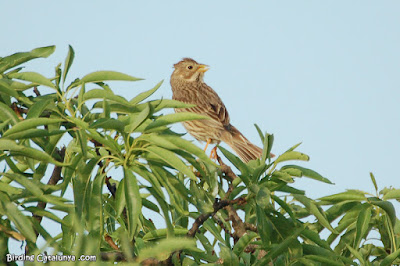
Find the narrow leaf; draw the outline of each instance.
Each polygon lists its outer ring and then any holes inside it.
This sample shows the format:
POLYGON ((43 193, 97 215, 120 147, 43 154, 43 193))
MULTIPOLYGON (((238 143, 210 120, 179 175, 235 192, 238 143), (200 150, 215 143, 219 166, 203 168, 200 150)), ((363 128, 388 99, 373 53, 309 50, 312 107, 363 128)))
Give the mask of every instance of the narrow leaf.
POLYGON ((9 75, 9 78, 13 78, 26 81, 32 82, 37 84, 42 85, 55 89, 55 85, 48 79, 42 75, 38 73, 34 72, 20 72, 18 73, 14 73, 9 75))
POLYGON ((75 53, 71 45, 69 45, 69 49, 68 54, 65 60, 63 74, 62 78, 62 82, 64 83, 67 75, 72 64, 74 59, 75 53))
POLYGON ((368 204, 364 206, 364 207, 359 214, 358 219, 357 217, 356 231, 356 235, 353 247, 357 249, 358 249, 361 242, 362 238, 365 238, 369 227, 369 225, 371 218, 371 205, 368 204))
POLYGON ((27 119, 35 118, 39 117, 42 113, 53 101, 52 99, 42 99, 35 103, 30 107, 27 115, 27 119))
POLYGON ((135 97, 129 101, 130 104, 135 105, 146 99, 151 96, 154 92, 158 90, 161 85, 162 85, 163 81, 160 81, 155 87, 147 91, 143 92, 139 94, 135 97))
POLYGON ((292 196, 304 205, 308 211, 310 211, 318 220, 320 224, 329 230, 334 233, 336 233, 335 229, 331 226, 325 215, 317 206, 314 202, 305 196, 296 194, 292 196))
POLYGON ((58 162, 48 154, 42 151, 32 148, 21 145, 18 144, 13 141, 5 139, 0 139, 0 150, 7 150, 13 152, 18 153, 18 155, 22 155, 31 158, 41 161, 45 162, 52 163, 59 166, 65 166, 66 164, 58 162))
MULTIPOLYGON (((167 229, 165 228, 161 229, 153 230, 149 232, 148 232, 144 235, 142 239, 145 241, 149 241, 166 238, 167 236, 167 229)), ((176 236, 184 236, 188 233, 188 229, 184 228, 175 228, 173 229, 175 237, 176 236)))
POLYGON ((52 54, 55 50, 55 46, 47 46, 49 47, 45 47, 37 48, 29 52, 24 52, 16 53, 6 57, 0 59, 0 73, 2 73, 8 69, 9 69, 16 66, 33 59, 41 57, 47 57, 52 54))
POLYGON ((286 239, 279 244, 273 248, 260 260, 255 264, 258 265, 267 265, 268 263, 273 261, 273 259, 282 254, 291 245, 293 241, 297 240, 297 237, 301 234, 304 229, 302 226, 290 234, 286 239))
POLYGON ((153 129, 157 127, 168 125, 179 122, 193 120, 200 120, 209 119, 208 117, 194 113, 187 112, 184 112, 180 113, 170 114, 159 117, 153 122, 147 126, 145 130, 147 131, 153 129))
POLYGON ((142 206, 138 182, 135 176, 130 169, 124 168, 124 181, 125 197, 127 209, 128 223, 128 227, 129 239, 132 240, 136 233, 138 227, 139 221, 139 217, 141 213, 142 206))
POLYGON ((330 184, 335 184, 328 179, 324 177, 318 173, 310 169, 303 167, 295 165, 286 165, 281 168, 282 170, 287 169, 296 169, 301 171, 302 175, 303 176, 308 177, 312 179, 316 180, 330 184))
POLYGON ((14 133, 23 131, 28 129, 35 128, 42 125, 47 125, 57 123, 64 121, 63 119, 42 118, 30 118, 32 119, 27 119, 20 122, 16 124, 4 133, 3 137, 6 137, 14 133))
POLYGON ((28 217, 22 214, 22 213, 13 202, 8 202, 6 203, 0 203, 2 204, 5 211, 4 215, 5 215, 14 223, 16 227, 23 236, 24 236, 30 241, 35 243, 36 241, 36 235, 31 222, 28 217))
POLYGON ((238 242, 235 245, 233 249, 233 252, 238 256, 240 256, 246 247, 250 244, 251 244, 254 239, 258 237, 258 234, 254 232, 249 231, 241 237, 240 238, 238 242))
POLYGON ((396 222, 396 212, 394 207, 392 203, 388 201, 383 201, 378 198, 372 197, 370 198, 368 198, 368 202, 379 207, 384 210, 387 214, 391 223, 392 226, 394 226, 396 222))
POLYGON ((123 73, 112 71, 98 71, 89 74, 83 77, 81 80, 82 83, 86 83, 93 82, 91 83, 97 82, 114 80, 125 81, 137 81, 142 79, 138 78, 123 73))
POLYGON ((351 201, 364 201, 367 199, 364 192, 357 190, 348 190, 348 191, 319 198, 319 200, 324 201, 332 202, 351 201))
POLYGON ((172 152, 168 150, 158 147, 154 146, 150 146, 144 149, 145 150, 149 152, 156 157, 160 159, 169 164, 176 169, 186 175, 191 179, 195 181, 197 180, 197 179, 193 172, 172 152))
POLYGON ((394 260, 399 258, 400 256, 400 249, 397 249, 397 250, 389 255, 384 259, 381 261, 380 266, 388 266, 392 265, 392 263, 394 260))
POLYGON ((284 153, 277 158, 274 163, 276 164, 280 162, 294 160, 309 161, 309 156, 300 152, 294 151, 289 151, 284 153))

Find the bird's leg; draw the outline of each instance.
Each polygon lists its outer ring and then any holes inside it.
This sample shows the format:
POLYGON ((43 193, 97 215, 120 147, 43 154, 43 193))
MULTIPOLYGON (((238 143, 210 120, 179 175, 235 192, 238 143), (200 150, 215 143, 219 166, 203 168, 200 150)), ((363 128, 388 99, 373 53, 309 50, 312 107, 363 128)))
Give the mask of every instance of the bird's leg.
POLYGON ((208 146, 211 142, 212 141, 211 138, 208 138, 206 144, 205 149, 204 147, 204 152, 206 152, 208 146))
POLYGON ((215 161, 218 157, 217 152, 217 145, 211 150, 210 157, 211 159, 215 159, 215 161))

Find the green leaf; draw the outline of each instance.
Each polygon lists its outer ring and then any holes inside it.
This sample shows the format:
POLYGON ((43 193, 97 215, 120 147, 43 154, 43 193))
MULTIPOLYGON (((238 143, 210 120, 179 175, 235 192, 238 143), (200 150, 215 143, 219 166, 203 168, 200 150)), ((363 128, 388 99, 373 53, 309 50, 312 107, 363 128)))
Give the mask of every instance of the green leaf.
POLYGON ((189 250, 197 251, 198 252, 203 252, 196 248, 196 242, 194 239, 182 238, 169 238, 160 241, 159 243, 153 246, 148 247, 144 248, 139 252, 138 257, 136 261, 140 263, 149 258, 154 258, 160 261, 164 261, 169 257, 172 252, 184 249, 189 250))
POLYGON ((92 99, 106 99, 120 103, 128 106, 128 103, 126 99, 121 96, 118 96, 113 93, 114 92, 104 90, 102 89, 94 89, 87 91, 83 96, 83 100, 86 101, 92 99))
POLYGON ((319 198, 319 200, 324 201, 333 202, 338 203, 336 202, 347 201, 366 201, 367 199, 364 192, 357 190, 348 190, 348 191, 319 198))
POLYGON ((265 139, 264 135, 262 131, 257 124, 254 124, 254 126, 255 126, 258 133, 262 142, 264 143, 265 139))
POLYGON ((222 260, 224 266, 231 266, 240 265, 239 263, 239 259, 233 251, 229 248, 221 244, 219 244, 220 250, 220 257, 222 260))
POLYGON ((237 256, 240 256, 244 250, 248 245, 252 243, 252 242, 255 238, 259 237, 257 233, 249 231, 250 232, 245 233, 234 246, 233 251, 237 256))
POLYGON ((209 119, 208 117, 194 113, 186 112, 182 112, 180 113, 170 114, 161 116, 159 117, 153 122, 147 126, 145 130, 148 131, 155 128, 162 126, 168 125, 179 122, 193 120, 200 120, 209 119))
POLYGON ((24 191, 23 190, 22 188, 17 188, 6 183, 0 180, 0 191, 4 192, 10 196, 11 198, 13 195, 14 194, 20 194, 24 191))
POLYGON ((53 213, 42 209, 37 207, 30 206, 30 207, 25 208, 25 210, 30 212, 35 215, 39 216, 46 217, 56 222, 61 224, 65 223, 63 220, 53 213))
POLYGON ((103 213, 103 200, 102 189, 104 184, 105 174, 97 174, 93 182, 92 187, 92 191, 90 197, 89 206, 90 204, 89 211, 89 215, 88 226, 89 236, 92 240, 91 244, 95 250, 99 250, 103 235, 104 222, 103 213))
POLYGON ((330 251, 332 251, 328 243, 324 240, 322 240, 320 236, 317 232, 306 228, 301 234, 304 237, 310 240, 319 246, 330 251))
POLYGON ((36 235, 31 222, 29 218, 22 214, 22 213, 13 202, 2 202, 0 203, 5 211, 4 215, 6 215, 14 224, 21 234, 25 236, 28 240, 35 243, 36 241, 36 235))
POLYGON ((262 241, 264 247, 266 247, 270 245, 270 241, 273 230, 272 226, 271 225, 267 219, 266 215, 264 211, 260 206, 256 205, 257 226, 258 231, 262 241))
POLYGON ((361 253, 357 250, 351 247, 350 245, 346 244, 346 246, 354 256, 358 259, 362 266, 363 265, 368 265, 364 259, 361 253))
POLYGON ((62 77, 62 81, 64 84, 67 75, 72 64, 74 59, 75 53, 71 45, 69 45, 69 49, 68 54, 65 60, 64 67, 63 75, 62 77))
POLYGON ((203 227, 208 231, 217 239, 221 242, 222 242, 223 244, 224 240, 221 235, 221 233, 216 226, 216 225, 213 220, 209 219, 208 219, 203 223, 203 227))
POLYGON ((24 188, 35 196, 40 197, 43 195, 43 191, 42 190, 38 185, 37 183, 29 179, 25 176, 20 174, 12 173, 6 173, 3 175, 15 181, 24 187, 26 187, 24 188))
POLYGON ((7 70, 11 68, 16 66, 33 59, 42 57, 43 58, 47 57, 52 54, 55 50, 55 46, 47 46, 49 47, 45 47, 37 48, 29 52, 24 52, 16 53, 12 55, 2 58, 0 58, 0 73, 2 73, 7 70))
POLYGON ((380 266, 388 266, 392 265, 392 262, 396 259, 400 257, 400 249, 397 249, 397 250, 389 255, 384 259, 381 261, 380 266))
POLYGON ((41 118, 30 118, 32 119, 27 119, 19 122, 12 127, 4 133, 3 137, 6 137, 14 133, 20 132, 28 129, 35 128, 38 126, 47 125, 57 123, 64 121, 64 119, 41 118))
POLYGON ((1 102, 0 103, 0 117, 1 121, 6 121, 8 120, 12 122, 11 124, 15 124, 19 122, 20 121, 18 117, 15 113, 10 107, 5 104, 1 102))
POLYGON ((134 81, 143 80, 139 78, 138 78, 122 73, 114 71, 99 71, 88 74, 81 79, 82 84, 83 83, 87 83, 92 82, 92 83, 97 82, 114 80, 123 81, 134 81))
POLYGON ((40 100, 32 105, 29 109, 28 113, 27 114, 27 119, 36 118, 40 116, 43 112, 53 101, 52 99, 45 99, 47 98, 40 100))
POLYGON ((296 218, 294 215, 293 211, 290 206, 291 206, 277 196, 273 194, 272 193, 271 197, 274 201, 282 207, 282 209, 286 211, 293 220, 297 219, 296 218))
POLYGON ((329 230, 334 233, 337 233, 330 224, 326 217, 326 216, 317 206, 314 201, 311 200, 305 196, 296 194, 294 194, 293 197, 304 205, 308 211, 310 211, 318 220, 320 224, 329 230))
POLYGON ((8 119, 4 121, 5 122, 0 123, 0 132, 3 131, 4 128, 9 125, 9 124, 11 120, 12 119, 8 119))
POLYGON ((147 198, 142 198, 142 206, 143 206, 157 213, 161 212, 160 211, 160 210, 157 205, 152 202, 151 201, 146 199, 147 198))
POLYGON ((288 151, 279 156, 274 162, 274 164, 278 164, 280 162, 294 160, 309 161, 309 156, 300 152, 294 151, 288 151))
POLYGON ((302 174, 302 176, 305 176, 310 178, 316 180, 330 184, 335 184, 328 179, 324 177, 318 173, 310 169, 295 165, 286 165, 282 167, 281 170, 286 170, 293 169, 300 170, 302 174))
POLYGON ((240 171, 242 175, 240 177, 247 186, 251 185, 250 184, 250 180, 248 176, 249 174, 249 170, 245 163, 243 163, 243 161, 233 154, 224 148, 220 146, 219 145, 219 149, 230 162, 240 171))
POLYGON ((372 181, 376 191, 378 191, 378 188, 376 180, 372 172, 370 172, 370 176, 371 180, 372 181))
POLYGON ((264 158, 270 158, 271 154, 271 152, 274 140, 274 136, 275 135, 266 133, 265 138, 266 139, 268 139, 268 146, 266 150, 266 153, 263 152, 263 159, 264 157, 265 155, 266 157, 264 158))
POLYGON ((167 163, 177 170, 188 176, 192 180, 196 181, 197 179, 193 172, 172 152, 168 150, 158 147, 154 146, 150 146, 144 149, 145 150, 149 152, 156 157, 167 163))
POLYGON ((129 239, 131 240, 135 237, 136 233, 139 223, 139 218, 141 213, 142 205, 142 201, 140 195, 138 182, 135 176, 130 169, 124 169, 124 179, 125 199, 127 208, 128 227, 129 239))
POLYGON ((100 128, 108 130, 115 130, 121 132, 125 131, 124 130, 124 123, 116 119, 112 118, 100 118, 90 125, 90 128, 100 128))
POLYGON ((358 219, 357 217, 356 231, 356 235, 353 247, 357 249, 358 249, 361 242, 362 238, 365 238, 369 228, 369 224, 371 219, 371 205, 368 204, 364 206, 364 207, 359 214, 358 219))
POLYGON ((271 178, 271 180, 275 181, 276 180, 280 180, 286 183, 293 183, 294 181, 292 177, 287 173, 282 171, 276 170, 272 173, 271 178))
POLYGON ((167 135, 149 134, 145 134, 147 135, 143 135, 139 138, 142 140, 146 140, 152 143, 165 148, 169 149, 173 149, 184 150, 196 156, 206 162, 213 164, 212 160, 208 157, 204 151, 197 146, 191 142, 184 139, 178 136, 167 135))
MULTIPOLYGON (((145 234, 142 239, 145 241, 150 241, 155 240, 162 239, 167 237, 167 230, 168 229, 165 228, 161 229, 153 230, 145 234)), ((189 230, 185 228, 175 228, 173 229, 175 237, 176 236, 185 236, 188 232, 189 230)))
POLYGON ((32 82, 37 84, 42 85, 55 89, 55 85, 48 79, 42 75, 38 73, 34 72, 20 72, 18 73, 14 73, 7 76, 10 78, 12 78, 27 81, 32 82))
POLYGON ((114 207, 116 213, 116 217, 120 216, 122 213, 126 205, 125 194, 125 182, 119 182, 116 192, 116 194, 114 204, 115 204, 114 207))
MULTIPOLYGON (((319 265, 336 266, 341 266, 345 265, 341 262, 338 262, 337 259, 329 258, 324 256, 314 255, 307 255, 302 258, 304 258, 309 259, 313 261, 320 262, 324 263, 322 264, 316 264, 319 265)), ((314 263, 310 265, 317 265, 314 263)))
POLYGON ((296 241, 298 236, 302 233, 305 228, 301 227, 300 227, 289 235, 286 239, 277 245, 273 248, 260 260, 255 264, 260 266, 263 265, 268 265, 269 262, 272 262, 272 260, 280 255, 285 251, 287 250, 289 246, 294 242, 292 241, 296 241))
POLYGON ((163 81, 160 81, 155 87, 147 91, 143 92, 139 94, 128 102, 132 105, 135 105, 146 99, 151 96, 154 92, 158 90, 161 85, 162 85, 163 81))
POLYGON ((84 161, 87 157, 88 144, 88 140, 86 132, 84 129, 79 129, 81 130, 77 130, 76 133, 77 139, 81 149, 81 151, 83 155, 84 161))
POLYGON ((17 154, 14 155, 20 155, 35 159, 41 161, 51 163, 60 166, 66 166, 66 164, 58 162, 48 154, 42 151, 36 149, 21 145, 19 145, 15 142, 11 140, 4 139, 0 139, 0 150, 7 150, 17 154))
POLYGON ((147 104, 145 108, 138 114, 140 115, 135 116, 133 121, 125 127, 125 131, 130 132, 130 133, 135 131, 150 115, 150 113, 151 109, 149 104, 147 104))
POLYGON ((368 197, 368 202, 379 207, 384 210, 387 214, 391 222, 391 225, 394 226, 396 222, 396 212, 394 207, 392 203, 388 201, 382 201, 381 199, 373 197, 369 198, 368 197))
POLYGON ((156 199, 162 210, 167 227, 167 237, 175 236, 174 235, 174 230, 169 214, 169 208, 167 203, 164 198, 164 194, 161 192, 158 191, 162 189, 159 186, 158 182, 156 181, 157 183, 153 182, 153 184, 156 184, 157 189, 156 189, 153 187, 148 187, 147 189, 156 199))
POLYGON ((267 187, 262 186, 258 191, 256 197, 256 201, 257 205, 261 207, 262 209, 266 209, 267 207, 271 205, 271 193, 267 187))
POLYGON ((383 198, 381 199, 386 200, 393 199, 400 200, 400 189, 393 189, 389 190, 387 192, 383 193, 383 198))
POLYGON ((14 90, 11 86, 2 80, 0 78, 0 92, 8 95, 18 99, 19 97, 18 92, 14 90))

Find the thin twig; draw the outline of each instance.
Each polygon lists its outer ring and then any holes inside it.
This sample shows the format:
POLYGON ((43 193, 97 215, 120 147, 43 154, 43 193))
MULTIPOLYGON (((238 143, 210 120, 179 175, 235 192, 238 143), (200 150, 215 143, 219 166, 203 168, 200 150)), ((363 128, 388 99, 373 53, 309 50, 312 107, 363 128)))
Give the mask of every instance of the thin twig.
POLYGON ((223 174, 224 172, 224 176, 227 180, 232 181, 237 178, 238 178, 236 174, 232 171, 231 167, 230 167, 223 162, 221 158, 217 155, 217 160, 221 167, 221 170, 223 174))
MULTIPOLYGON (((51 176, 47 184, 48 185, 55 185, 62 179, 61 174, 62 167, 60 166, 55 166, 51 176)), ((58 153, 60 157, 59 161, 62 162, 64 161, 65 154, 66 148, 64 147, 60 149, 57 148, 56 152, 58 153)), ((43 202, 39 201, 36 208, 44 210, 47 204, 46 202, 43 202)), ((40 224, 41 222, 43 217, 40 215, 38 215, 34 214, 33 216, 40 224)), ((37 231, 36 233, 37 237, 39 233, 37 231)))
POLYGON ((107 233, 104 237, 106 242, 111 246, 114 250, 119 251, 119 247, 115 244, 112 238, 107 233))
POLYGON ((253 225, 255 224, 246 223, 245 221, 244 225, 246 230, 252 231, 257 233, 258 231, 257 226, 253 225))
POLYGON ((41 96, 40 92, 39 91, 36 86, 35 86, 33 90, 33 91, 37 97, 41 96))
MULTIPOLYGON (((111 194, 113 198, 115 198, 116 192, 116 188, 115 184, 112 184, 108 181, 112 178, 108 176, 106 176, 105 181, 107 187, 111 194)), ((95 145, 96 154, 99 156, 101 156, 100 154, 99 147, 103 146, 102 145, 102 144, 93 139, 89 140, 95 145)), ((98 165, 102 170, 102 171, 105 175, 105 172, 104 165, 102 161, 100 161, 99 160, 98 165)))

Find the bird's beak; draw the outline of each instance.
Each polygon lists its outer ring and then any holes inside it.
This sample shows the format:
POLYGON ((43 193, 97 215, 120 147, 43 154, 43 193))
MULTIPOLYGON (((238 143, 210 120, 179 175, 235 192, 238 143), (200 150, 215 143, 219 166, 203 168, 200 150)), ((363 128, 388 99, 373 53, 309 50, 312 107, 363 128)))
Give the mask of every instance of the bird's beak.
POLYGON ((204 73, 205 72, 209 70, 209 66, 205 65, 199 65, 198 70, 196 71, 204 73))

